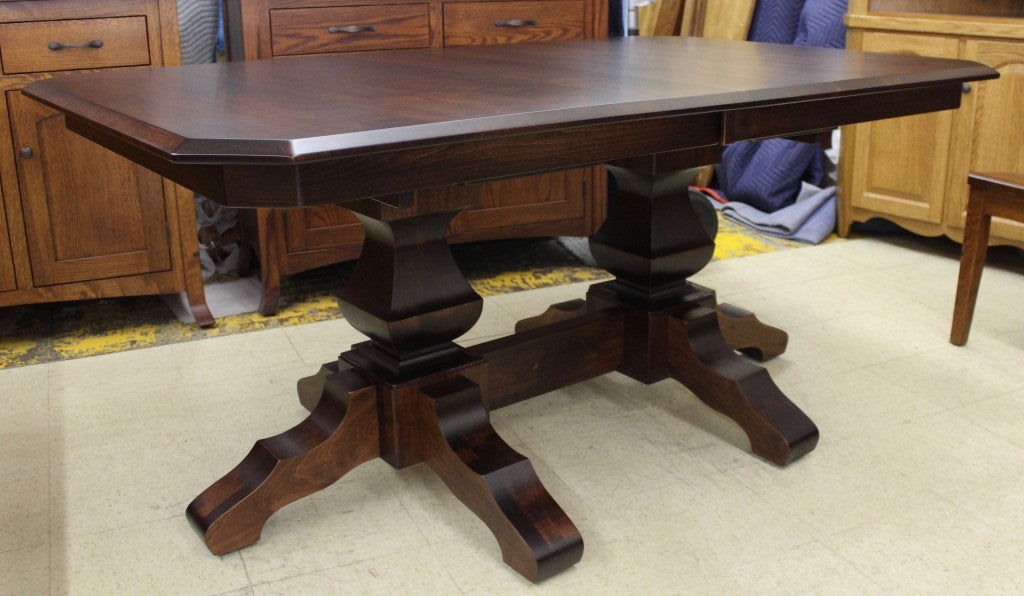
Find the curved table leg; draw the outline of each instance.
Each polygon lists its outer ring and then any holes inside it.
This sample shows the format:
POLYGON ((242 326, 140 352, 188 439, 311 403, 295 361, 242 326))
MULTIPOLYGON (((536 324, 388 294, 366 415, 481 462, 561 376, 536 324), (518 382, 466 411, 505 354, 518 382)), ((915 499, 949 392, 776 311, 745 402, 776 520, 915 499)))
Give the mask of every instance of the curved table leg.
POLYGON ((421 389, 419 408, 425 461, 464 504, 486 523, 498 541, 505 562, 529 580, 536 582, 556 574, 579 561, 583 551, 583 541, 576 527, 540 482, 530 462, 501 439, 491 425, 477 385, 462 376, 421 389))
POLYGON ((679 315, 669 315, 666 356, 669 375, 687 386, 706 404, 737 422, 748 436, 754 453, 780 466, 785 465, 814 449, 818 440, 818 429, 810 419, 778 389, 766 370, 737 355, 722 336, 716 311, 703 306, 696 306, 679 315))
POLYGON ((728 303, 722 303, 717 306, 718 325, 725 340, 733 349, 762 362, 776 357, 785 352, 788 342, 788 335, 785 331, 761 322, 754 313, 728 303))
POLYGON ((262 528, 271 515, 284 506, 328 486, 359 465, 379 455, 379 441, 376 387, 359 373, 347 370, 325 377, 322 397, 308 418, 285 433, 258 441, 242 462, 192 501, 186 514, 203 537, 211 552, 220 555, 252 544, 259 540, 262 528))

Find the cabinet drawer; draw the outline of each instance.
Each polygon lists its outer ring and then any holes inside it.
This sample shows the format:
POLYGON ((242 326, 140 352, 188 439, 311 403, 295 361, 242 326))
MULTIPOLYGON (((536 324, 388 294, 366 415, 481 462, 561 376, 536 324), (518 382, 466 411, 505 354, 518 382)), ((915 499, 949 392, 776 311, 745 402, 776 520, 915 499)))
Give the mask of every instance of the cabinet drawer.
POLYGON ((448 2, 444 4, 444 45, 451 46, 559 40, 582 38, 584 34, 584 2, 580 0, 549 0, 541 1, 531 0, 527 1, 472 2, 448 2))
POLYGON ((427 4, 404 4, 400 5, 388 5, 281 9, 271 10, 271 35, 273 56, 281 56, 366 50, 418 48, 429 46, 429 17, 427 4))
POLYGON ((146 17, 141 16, 26 22, 0 24, 0 56, 5 74, 148 65, 150 61, 146 17))

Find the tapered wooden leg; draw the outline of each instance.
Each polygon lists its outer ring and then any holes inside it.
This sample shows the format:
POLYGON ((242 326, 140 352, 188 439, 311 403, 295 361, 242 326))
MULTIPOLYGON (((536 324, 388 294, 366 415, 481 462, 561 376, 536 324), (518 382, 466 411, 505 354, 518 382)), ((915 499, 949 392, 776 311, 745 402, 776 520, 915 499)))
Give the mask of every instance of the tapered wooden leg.
POLYGON ((954 307, 950 341, 953 345, 962 346, 967 342, 973 317, 982 274, 986 259, 991 221, 991 215, 985 213, 985 192, 972 190, 967 211, 962 252, 954 307))
POLYGON ((256 213, 257 222, 258 247, 261 281, 261 294, 258 312, 266 316, 272 316, 278 312, 280 299, 280 264, 277 259, 286 252, 282 246, 278 246, 283 235, 283 215, 278 211, 270 209, 258 209, 256 213))
POLYGON ((263 526, 273 513, 292 502, 327 487, 360 464, 379 456, 379 441, 376 387, 359 372, 346 370, 325 377, 321 399, 308 418, 285 433, 258 441, 241 463, 197 497, 188 507, 187 515, 201 534, 211 552, 220 555, 259 541, 263 526))
POLYGON ((464 504, 486 523, 498 541, 505 562, 529 580, 536 582, 556 574, 579 561, 583 551, 583 541, 576 527, 540 482, 529 460, 514 450, 500 438, 491 425, 477 385, 461 376, 451 380, 421 389, 419 414, 425 461, 464 504))
POLYGON ((778 465, 785 465, 814 449, 818 440, 818 430, 812 421, 778 389, 766 370, 738 356, 722 337, 716 311, 702 306, 696 306, 681 314, 668 317, 666 360, 669 375, 687 386, 706 404, 736 421, 748 436, 754 453, 778 465))
POLYGON ((788 342, 788 334, 781 329, 764 324, 752 313, 739 307, 726 303, 717 305, 718 324, 726 342, 732 348, 760 361, 766 361, 776 357, 785 352, 788 342))

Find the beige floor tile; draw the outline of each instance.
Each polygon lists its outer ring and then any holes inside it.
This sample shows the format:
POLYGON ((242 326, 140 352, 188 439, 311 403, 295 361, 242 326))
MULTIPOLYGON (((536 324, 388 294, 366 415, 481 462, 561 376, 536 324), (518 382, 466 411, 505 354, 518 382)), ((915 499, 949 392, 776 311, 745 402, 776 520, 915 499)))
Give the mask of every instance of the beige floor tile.
POLYGON ((321 364, 337 360, 339 354, 349 349, 354 344, 368 340, 365 336, 356 330, 344 318, 315 323, 299 325, 288 327, 283 330, 301 359, 311 370, 311 374, 317 370, 321 364))
MULTIPOLYGON (((18 413, 13 413, 0 420, 0 476, 23 472, 40 471, 45 473, 49 465, 49 423, 44 405, 41 412, 35 408, 18 408, 18 413)), ((45 405, 45 398, 41 401, 45 405)))
POLYGON ((986 358, 970 351, 966 351, 947 343, 934 350, 872 366, 868 370, 946 409, 968 404, 1024 388, 1024 368, 1009 370, 999 367, 986 358))
POLYGON ((174 355, 181 371, 180 378, 186 384, 191 384, 245 377, 298 367, 304 363, 283 329, 271 329, 242 334, 218 337, 171 346, 176 349, 174 355))
POLYGON ((617 553, 636 557, 638 562, 666 557, 672 560, 692 557, 691 562, 680 561, 682 568, 693 567, 702 576, 725 573, 739 566, 814 542, 814 538, 803 523, 785 511, 771 506, 727 473, 717 473, 691 478, 688 484, 677 482, 672 485, 636 493, 630 498, 611 502, 589 502, 596 516, 607 528, 606 535, 617 537, 617 553))
POLYGON ((1024 478, 1020 475, 1009 475, 1004 479, 996 483, 970 489, 957 501, 962 507, 993 529, 1006 536, 1024 537, 1024 478))
POLYGON ((704 579, 704 591, 716 594, 761 594, 765 595, 820 594, 861 596, 880 592, 880 586, 859 570, 820 542, 816 542, 733 568, 726 573, 713 575, 704 579))
POLYGON ((0 553, 45 544, 49 541, 49 512, 47 495, 49 491, 49 480, 45 469, 11 473, 0 476, 0 520, 0 553))
POLYGON ((397 553, 428 544, 383 477, 376 475, 358 481, 340 482, 282 509, 266 524, 260 542, 241 551, 252 584, 264 583, 397 553))
POLYGON ((0 415, 0 429, 4 428, 10 423, 16 424, 25 415, 45 415, 48 405, 49 381, 49 364, 44 364, 12 368, 0 369, 0 403, 4 404, 0 415))
POLYGON ((806 380, 801 382, 784 384, 787 396, 799 406, 817 424, 823 442, 860 436, 941 412, 943 407, 877 374, 871 369, 858 369, 839 374, 806 380))
POLYGON ((959 414, 982 428, 1004 439, 1020 449, 1024 449, 1024 390, 1019 390, 1011 393, 972 403, 953 410, 954 414, 959 414))
POLYGON ((7 552, 0 552, 0 596, 19 596, 39 594, 48 594, 50 582, 49 563, 49 543, 36 546, 7 552))
POLYGON ((883 460, 891 467, 947 498, 959 498, 970 490, 996 483, 1006 478, 1008 473, 1017 474, 1016 470, 1024 469, 1024 450, 968 420, 957 411, 951 410, 864 434, 847 440, 850 449, 859 450, 883 460))
POLYGON ((241 559, 234 553, 218 557, 209 553, 183 516, 54 542, 51 548, 51 592, 57 594, 216 594, 249 586, 241 559))
POLYGON ((832 441, 819 445, 815 451, 784 469, 760 464, 753 464, 730 471, 731 475, 772 506, 801 523, 814 537, 819 539, 940 500, 941 496, 913 477, 893 469, 875 455, 859 452, 844 441, 832 441))
POLYGON ((459 589, 431 548, 425 546, 341 567, 337 567, 273 582, 258 584, 253 587, 256 596, 289 596, 297 594, 337 594, 341 593, 360 594, 460 594, 459 589))
POLYGON ((150 388, 182 384, 180 354, 196 348, 207 342, 199 341, 128 351, 105 355, 54 362, 48 365, 50 392, 72 391, 80 395, 105 399, 114 387, 120 393, 140 391, 150 388))
POLYGON ((890 517, 823 540, 830 548, 867 575, 889 593, 944 593, 1003 594, 1020 593, 1024 588, 1020 569, 1024 569, 1024 543, 1019 536, 991 528, 975 516, 947 501, 940 501, 918 508, 913 508, 896 517, 890 517))
POLYGON ((51 491, 50 498, 51 530, 56 537, 81 536, 169 518, 180 518, 189 503, 208 482, 210 465, 205 451, 196 439, 169 438, 165 441, 109 458, 87 459, 66 465, 54 466, 51 472, 51 491))

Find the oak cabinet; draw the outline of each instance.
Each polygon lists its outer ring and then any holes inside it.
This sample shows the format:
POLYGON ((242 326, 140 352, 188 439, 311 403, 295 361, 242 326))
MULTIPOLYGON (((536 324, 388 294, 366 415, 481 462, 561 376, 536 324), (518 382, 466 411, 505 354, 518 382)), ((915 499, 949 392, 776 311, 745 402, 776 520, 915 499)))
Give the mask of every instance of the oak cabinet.
POLYGON ((197 322, 203 326, 214 324, 204 301, 192 193, 68 130, 61 114, 21 94, 20 89, 38 78, 71 70, 149 66, 180 63, 175 2, 167 0, 120 0, 98 3, 81 0, 0 2, 0 54, 2 61, 0 123, 0 168, 5 216, 0 218, 4 249, 0 249, 0 305, 134 295, 185 292, 197 322))
POLYGON ((10 236, 8 232, 6 212, 2 201, 0 201, 0 292, 13 290, 17 288, 14 275, 14 265, 11 250, 10 236))
MULTIPOLYGON (((607 34, 607 0, 509 0, 473 1, 413 0, 226 0, 228 43, 232 59, 287 59, 292 56, 340 52, 508 43, 522 43, 602 37, 607 34)), ((431 190, 420 193, 457 193, 473 206, 456 217, 448 233, 451 243, 514 237, 561 235, 590 235, 604 218, 606 177, 602 168, 591 167, 486 183, 431 190)), ((347 209, 330 205, 293 210, 267 209, 242 214, 245 236, 259 254, 263 293, 259 310, 265 314, 277 312, 280 276, 358 257, 362 242, 362 229, 347 209)))
MULTIPOLYGON (((982 2, 917 2, 910 0, 853 0, 847 17, 849 49, 975 60, 999 70, 1000 79, 965 85, 960 109, 844 127, 840 167, 839 233, 846 236, 853 222, 863 222, 876 217, 887 219, 921 235, 945 235, 961 242, 968 194, 967 172, 1004 172, 1024 174, 1024 47, 1024 4, 997 0, 982 2)), ((989 243, 1024 246, 1024 225, 995 218, 989 243)))

